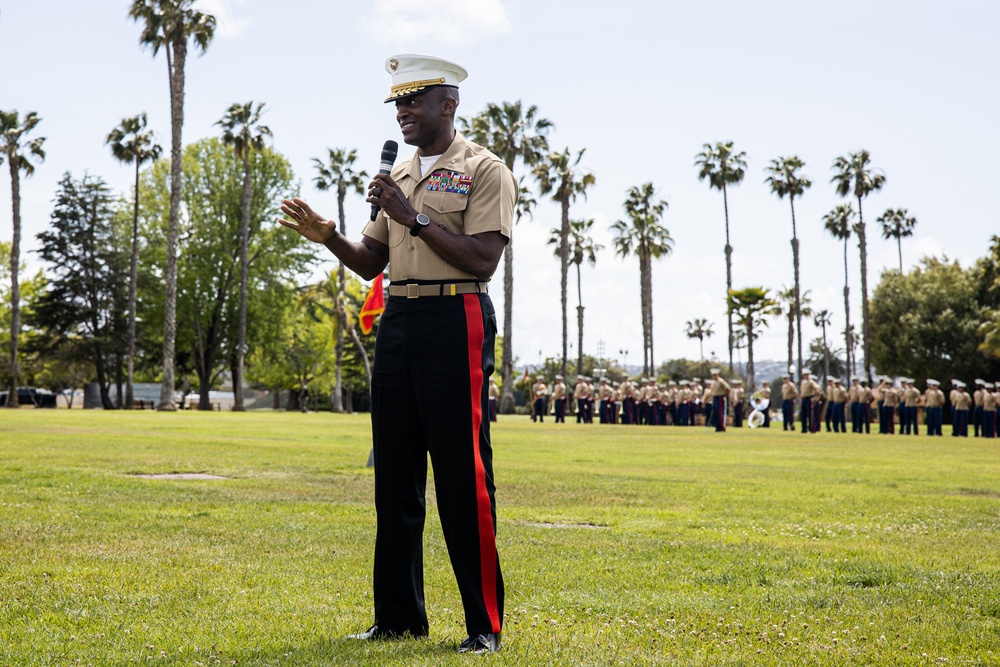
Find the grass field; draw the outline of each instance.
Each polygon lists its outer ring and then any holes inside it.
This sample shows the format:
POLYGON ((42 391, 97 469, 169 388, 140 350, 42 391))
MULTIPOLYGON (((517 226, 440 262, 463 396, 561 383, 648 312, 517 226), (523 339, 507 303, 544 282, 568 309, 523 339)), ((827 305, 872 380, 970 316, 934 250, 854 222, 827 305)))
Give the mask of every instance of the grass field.
POLYGON ((497 665, 1000 665, 1000 440, 787 433, 746 429, 717 434, 701 429, 533 424, 525 417, 504 418, 494 429, 500 549, 508 591, 504 649, 492 656, 459 656, 454 650, 465 635, 459 599, 430 493, 424 560, 431 638, 366 645, 341 639, 371 622, 372 471, 365 468, 371 438, 367 416, 269 413, 130 413, 24 410, 0 412, 0 665, 457 665, 484 660, 497 665), (137 474, 207 472, 223 480, 146 479, 137 474))

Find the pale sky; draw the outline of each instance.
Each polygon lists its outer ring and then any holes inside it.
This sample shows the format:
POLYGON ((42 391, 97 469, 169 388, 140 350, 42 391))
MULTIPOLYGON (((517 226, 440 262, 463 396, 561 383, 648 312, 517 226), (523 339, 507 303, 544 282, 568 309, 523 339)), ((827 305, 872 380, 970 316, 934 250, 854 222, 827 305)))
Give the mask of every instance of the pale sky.
MULTIPOLYGON (((704 144, 731 140, 748 155, 747 177, 729 193, 734 287, 792 285, 789 204, 769 193, 763 170, 775 156, 799 155, 815 185, 796 203, 804 289, 811 291, 814 306, 834 312, 834 331, 843 329, 843 246, 824 232, 820 218, 840 202, 829 179, 834 158, 865 147, 886 177, 885 188, 864 201, 869 240, 869 289, 875 289, 882 269, 898 267, 896 244, 882 240, 875 219, 888 208, 906 208, 918 221, 915 236, 901 244, 907 270, 923 256, 946 254, 966 266, 986 253, 990 235, 1000 233, 997 110, 1000 106, 1000 3, 990 1, 846 0, 836 2, 773 0, 571 2, 495 0, 427 5, 391 0, 357 3, 311 0, 200 0, 198 7, 219 17, 218 33, 204 56, 192 54, 187 65, 185 144, 219 133, 216 123, 232 102, 265 102, 276 149, 288 157, 302 182, 303 196, 328 217, 336 214, 335 196, 314 190, 311 158, 325 155, 327 147, 358 148, 360 167, 374 172, 385 139, 400 139, 392 105, 382 104, 391 84, 383 63, 390 55, 409 52, 434 54, 459 62, 471 72, 462 89, 461 115, 474 115, 491 102, 523 100, 556 124, 549 138, 553 150, 587 148, 582 165, 596 175, 596 186, 571 209, 571 218, 595 218, 595 236, 605 247, 594 268, 584 264, 585 352, 594 355, 603 340, 607 356, 642 363, 638 261, 614 257, 609 225, 625 216, 622 206, 628 188, 651 180, 669 207, 663 222, 674 237, 674 252, 654 264, 654 360, 698 356, 698 342, 683 335, 687 320, 708 318, 717 334, 705 342, 706 355, 726 356, 724 226, 722 195, 698 179, 693 160, 704 144)), ((38 111, 48 157, 22 185, 23 257, 36 270, 35 235, 47 226, 57 183, 65 172, 98 174, 123 193, 131 187, 131 170, 113 160, 103 140, 122 118, 145 111, 168 152, 170 128, 166 60, 138 46, 140 27, 128 18, 128 0, 0 0, 0 110, 38 111)), ((561 352, 559 264, 546 240, 559 221, 558 206, 546 201, 515 229, 515 350, 523 365, 561 352)), ((786 332, 780 320, 755 344, 758 359, 784 359, 786 332)), ((0 240, 11 239, 10 186, 6 163, 0 170, 0 240)), ((853 322, 860 326, 860 275, 856 244, 849 254, 853 322)), ((369 208, 359 196, 348 202, 349 235, 358 238, 369 208)), ((498 314, 502 314, 502 265, 492 293, 498 314)), ((570 292, 570 339, 575 342, 575 291, 570 292)), ((820 335, 809 323, 805 341, 820 335)))

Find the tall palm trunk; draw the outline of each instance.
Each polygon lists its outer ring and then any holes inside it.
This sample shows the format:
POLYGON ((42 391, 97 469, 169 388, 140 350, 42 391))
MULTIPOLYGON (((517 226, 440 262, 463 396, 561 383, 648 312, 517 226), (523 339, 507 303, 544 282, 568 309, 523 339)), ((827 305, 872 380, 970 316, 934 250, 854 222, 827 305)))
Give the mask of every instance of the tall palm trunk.
POLYGON ((241 202, 240 241, 240 282, 238 336, 235 367, 233 377, 234 400, 233 411, 245 411, 243 388, 244 366, 246 347, 247 309, 248 285, 248 253, 250 226, 251 182, 250 150, 248 145, 244 151, 244 175, 241 202))
POLYGON ((788 316, 787 352, 788 366, 790 369, 793 364, 793 354, 794 332, 795 328, 794 323, 794 314, 789 311, 788 316))
POLYGON ((897 246, 899 261, 900 274, 903 275, 903 266, 901 250, 901 236, 897 235, 897 246))
POLYGON ((561 293, 562 327, 562 360, 561 369, 563 377, 567 377, 568 335, 568 277, 569 255, 569 234, 570 230, 569 219, 569 200, 568 196, 562 200, 562 218, 560 232, 561 293))
POLYGON ((514 414, 515 406, 513 391, 513 345, 512 338, 513 290, 513 242, 509 240, 504 252, 504 320, 503 345, 501 366, 502 384, 503 385, 500 409, 501 414, 514 414))
POLYGON ((794 205, 794 196, 790 196, 789 199, 791 207, 793 230, 793 238, 791 242, 793 251, 794 279, 795 301, 795 314, 797 337, 797 357, 798 381, 801 382, 801 370, 803 363, 803 358, 801 306, 800 272, 799 251, 799 242, 797 238, 797 232, 794 205))
POLYGON ((139 197, 140 159, 137 154, 136 161, 134 213, 132 231, 132 243, 130 259, 128 304, 127 341, 127 365, 125 399, 124 409, 134 409, 134 364, 136 341, 137 266, 138 262, 138 231, 139 197))
MULTIPOLYGON (((346 311, 344 307, 346 285, 345 287, 346 274, 344 265, 341 261, 338 268, 337 301, 337 327, 335 343, 335 386, 331 403, 331 408, 334 413, 344 413, 343 396, 343 375, 342 371, 344 346, 344 332, 347 321, 346 311)), ((338 210, 341 235, 346 236, 346 218, 344 208, 344 203, 346 196, 347 183, 342 178, 338 185, 338 210)))
POLYGON ((867 254, 866 233, 861 204, 863 199, 858 196, 859 208, 859 221, 856 228, 858 236, 861 259, 862 318, 863 318, 862 331, 863 341, 862 345, 865 376, 868 382, 872 381, 870 358, 870 322, 869 305, 867 297, 867 254))
POLYGON ((13 230, 11 254, 11 335, 9 368, 10 382, 6 406, 12 408, 19 407, 17 390, 18 382, 18 348, 20 328, 20 306, 19 269, 21 224, 19 183, 20 161, 18 157, 12 154, 8 157, 11 179, 13 230))
POLYGON ((166 243, 165 276, 166 286, 164 316, 163 375, 160 400, 157 411, 173 411, 177 409, 174 399, 176 334, 177 250, 181 196, 182 160, 182 137, 184 90, 184 72, 186 56, 187 36, 184 31, 180 31, 166 51, 170 86, 171 124, 171 164, 170 207, 166 243))
MULTIPOLYGON (((848 237, 845 237, 844 244, 844 260, 845 282, 844 292, 845 312, 845 355, 846 367, 853 371, 853 367, 851 363, 851 359, 853 352, 853 342, 851 338, 850 313, 849 291, 848 280, 849 276, 848 269, 848 237)), ((825 324, 824 326, 824 339, 825 337, 825 324)))
POLYGON ((652 312, 651 254, 639 250, 640 269, 643 340, 643 361, 644 373, 645 377, 652 377, 654 369, 653 353, 652 312))
MULTIPOLYGON (((723 187, 726 233, 726 242, 725 251, 726 257, 727 299, 732 290, 732 247, 730 243, 730 231, 728 213, 728 209, 727 192, 724 183, 723 187)), ((729 369, 732 373, 733 365, 733 351, 735 340, 732 313, 728 311, 727 315, 728 325, 728 339, 729 369)))
POLYGON ((580 263, 576 263, 576 267, 578 288, 578 347, 577 374, 583 374, 583 342, 584 320, 584 307, 582 304, 582 288, 580 263))
POLYGON ((755 375, 754 366, 753 343, 752 319, 746 326, 746 335, 748 354, 748 360, 746 369, 747 377, 747 393, 752 396, 755 391, 755 375))
POLYGON ((822 329, 824 352, 824 370, 823 374, 824 384, 829 374, 829 349, 827 344, 826 327, 826 321, 824 320, 822 324, 822 329))

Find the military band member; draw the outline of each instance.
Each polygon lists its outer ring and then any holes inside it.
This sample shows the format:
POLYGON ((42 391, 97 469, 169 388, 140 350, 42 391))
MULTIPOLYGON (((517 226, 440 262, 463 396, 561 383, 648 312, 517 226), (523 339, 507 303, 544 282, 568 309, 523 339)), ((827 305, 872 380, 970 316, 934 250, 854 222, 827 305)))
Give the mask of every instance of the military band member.
POLYGON ((832 430, 831 426, 833 422, 833 411, 832 404, 834 385, 834 379, 829 377, 826 380, 826 387, 823 395, 824 409, 823 414, 827 432, 831 432, 832 430))
POLYGON ((783 430, 788 431, 788 430, 795 431, 794 411, 796 398, 799 396, 799 392, 789 375, 782 375, 782 385, 781 390, 783 422, 783 430))
POLYGON ((666 402, 668 416, 669 414, 670 424, 674 425, 678 425, 677 397, 678 397, 678 386, 676 380, 668 380, 668 386, 666 402))
POLYGON ((918 412, 920 397, 920 392, 915 388, 915 379, 907 378, 904 392, 902 397, 904 402, 906 423, 905 424, 905 434, 909 435, 912 429, 914 435, 919 435, 918 412))
POLYGON ((622 423, 631 425, 636 423, 637 416, 636 411, 636 392, 630 378, 626 375, 619 386, 619 393, 622 406, 622 423))
POLYGON ((969 412, 972 405, 972 398, 966 391, 966 384, 962 381, 952 379, 952 385, 955 389, 952 401, 952 436, 959 437, 968 437, 968 430, 969 412))
POLYGON ((885 377, 880 377, 878 385, 876 385, 872 391, 872 394, 877 406, 877 413, 879 424, 879 433, 884 435, 885 431, 884 402, 884 392, 887 382, 885 377))
POLYGON ((811 370, 805 368, 802 372, 803 378, 800 389, 801 400, 800 415, 801 428, 803 433, 816 433, 819 429, 819 410, 821 404, 819 398, 822 394, 822 390, 817 382, 813 379, 811 370))
POLYGON ((598 405, 599 423, 606 424, 611 422, 610 418, 612 390, 606 377, 601 377, 597 395, 598 401, 598 405))
POLYGON ((978 378, 974 380, 975 389, 972 395, 973 403, 971 418, 973 426, 974 437, 980 437, 980 433, 984 423, 984 407, 985 381, 978 378))
POLYGON ((762 426, 764 428, 770 428, 771 392, 770 386, 768 381, 763 381, 761 389, 759 391, 761 398, 765 400, 766 404, 761 410, 764 416, 764 420, 762 426))
POLYGON ((710 371, 712 378, 709 386, 710 398, 712 406, 711 413, 712 424, 717 432, 724 432, 726 428, 727 416, 727 400, 732 390, 732 386, 721 377, 719 368, 712 368, 710 371))
POLYGON ((532 409, 532 422, 536 421, 543 422, 545 411, 545 401, 547 390, 547 386, 542 377, 538 376, 534 385, 532 385, 531 392, 533 400, 532 409))
POLYGON ((835 432, 846 433, 846 405, 848 397, 847 391, 843 387, 841 380, 837 377, 834 381, 834 386, 830 396, 831 400, 829 410, 833 411, 833 426, 835 432))
POLYGON ((745 391, 743 387, 743 381, 736 377, 732 382, 732 388, 730 392, 730 399, 732 404, 733 414, 733 426, 737 428, 742 428, 743 426, 745 391))
POLYGON ((676 395, 678 418, 678 425, 685 426, 689 425, 689 410, 690 392, 689 381, 685 379, 678 381, 678 390, 676 395))
POLYGON ((942 436, 943 407, 945 398, 943 393, 939 388, 939 382, 934 379, 927 379, 926 383, 927 387, 924 393, 924 401, 926 413, 928 435, 935 436, 942 436))
POLYGON ((869 388, 867 380, 861 379, 861 398, 859 408, 860 418, 864 425, 864 432, 870 435, 871 405, 874 399, 871 389, 869 388))
POLYGON ((884 418, 885 434, 893 435, 895 432, 894 424, 895 420, 896 409, 900 402, 900 392, 891 384, 887 383, 883 390, 884 412, 883 416, 884 418))
POLYGON ((500 396, 500 392, 495 380, 491 377, 489 381, 489 418, 491 422, 497 422, 497 404, 500 396))
POLYGON ((994 392, 995 387, 994 383, 983 382, 983 418, 982 437, 987 438, 995 438, 997 426, 997 398, 994 392))
POLYGON ((587 385, 583 375, 578 375, 576 385, 574 389, 572 398, 576 401, 576 423, 586 423, 586 407, 587 385))
POLYGON ((555 382, 552 391, 552 397, 554 404, 555 423, 565 423, 567 388, 562 375, 558 374, 555 377, 555 382))
POLYGON ((852 427, 852 433, 863 433, 863 425, 860 408, 862 390, 861 392, 860 378, 856 376, 851 376, 851 384, 847 392, 847 400, 848 402, 852 427))

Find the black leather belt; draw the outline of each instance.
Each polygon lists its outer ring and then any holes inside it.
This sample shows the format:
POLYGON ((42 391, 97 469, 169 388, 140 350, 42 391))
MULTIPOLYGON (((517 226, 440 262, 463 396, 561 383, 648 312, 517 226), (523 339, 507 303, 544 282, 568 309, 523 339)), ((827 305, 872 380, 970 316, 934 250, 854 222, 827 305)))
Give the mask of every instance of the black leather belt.
POLYGON ((453 296, 467 294, 488 294, 488 285, 484 282, 457 282, 453 283, 446 283, 422 284, 416 283, 392 284, 387 288, 390 296, 404 297, 412 299, 423 297, 440 296, 453 296))

